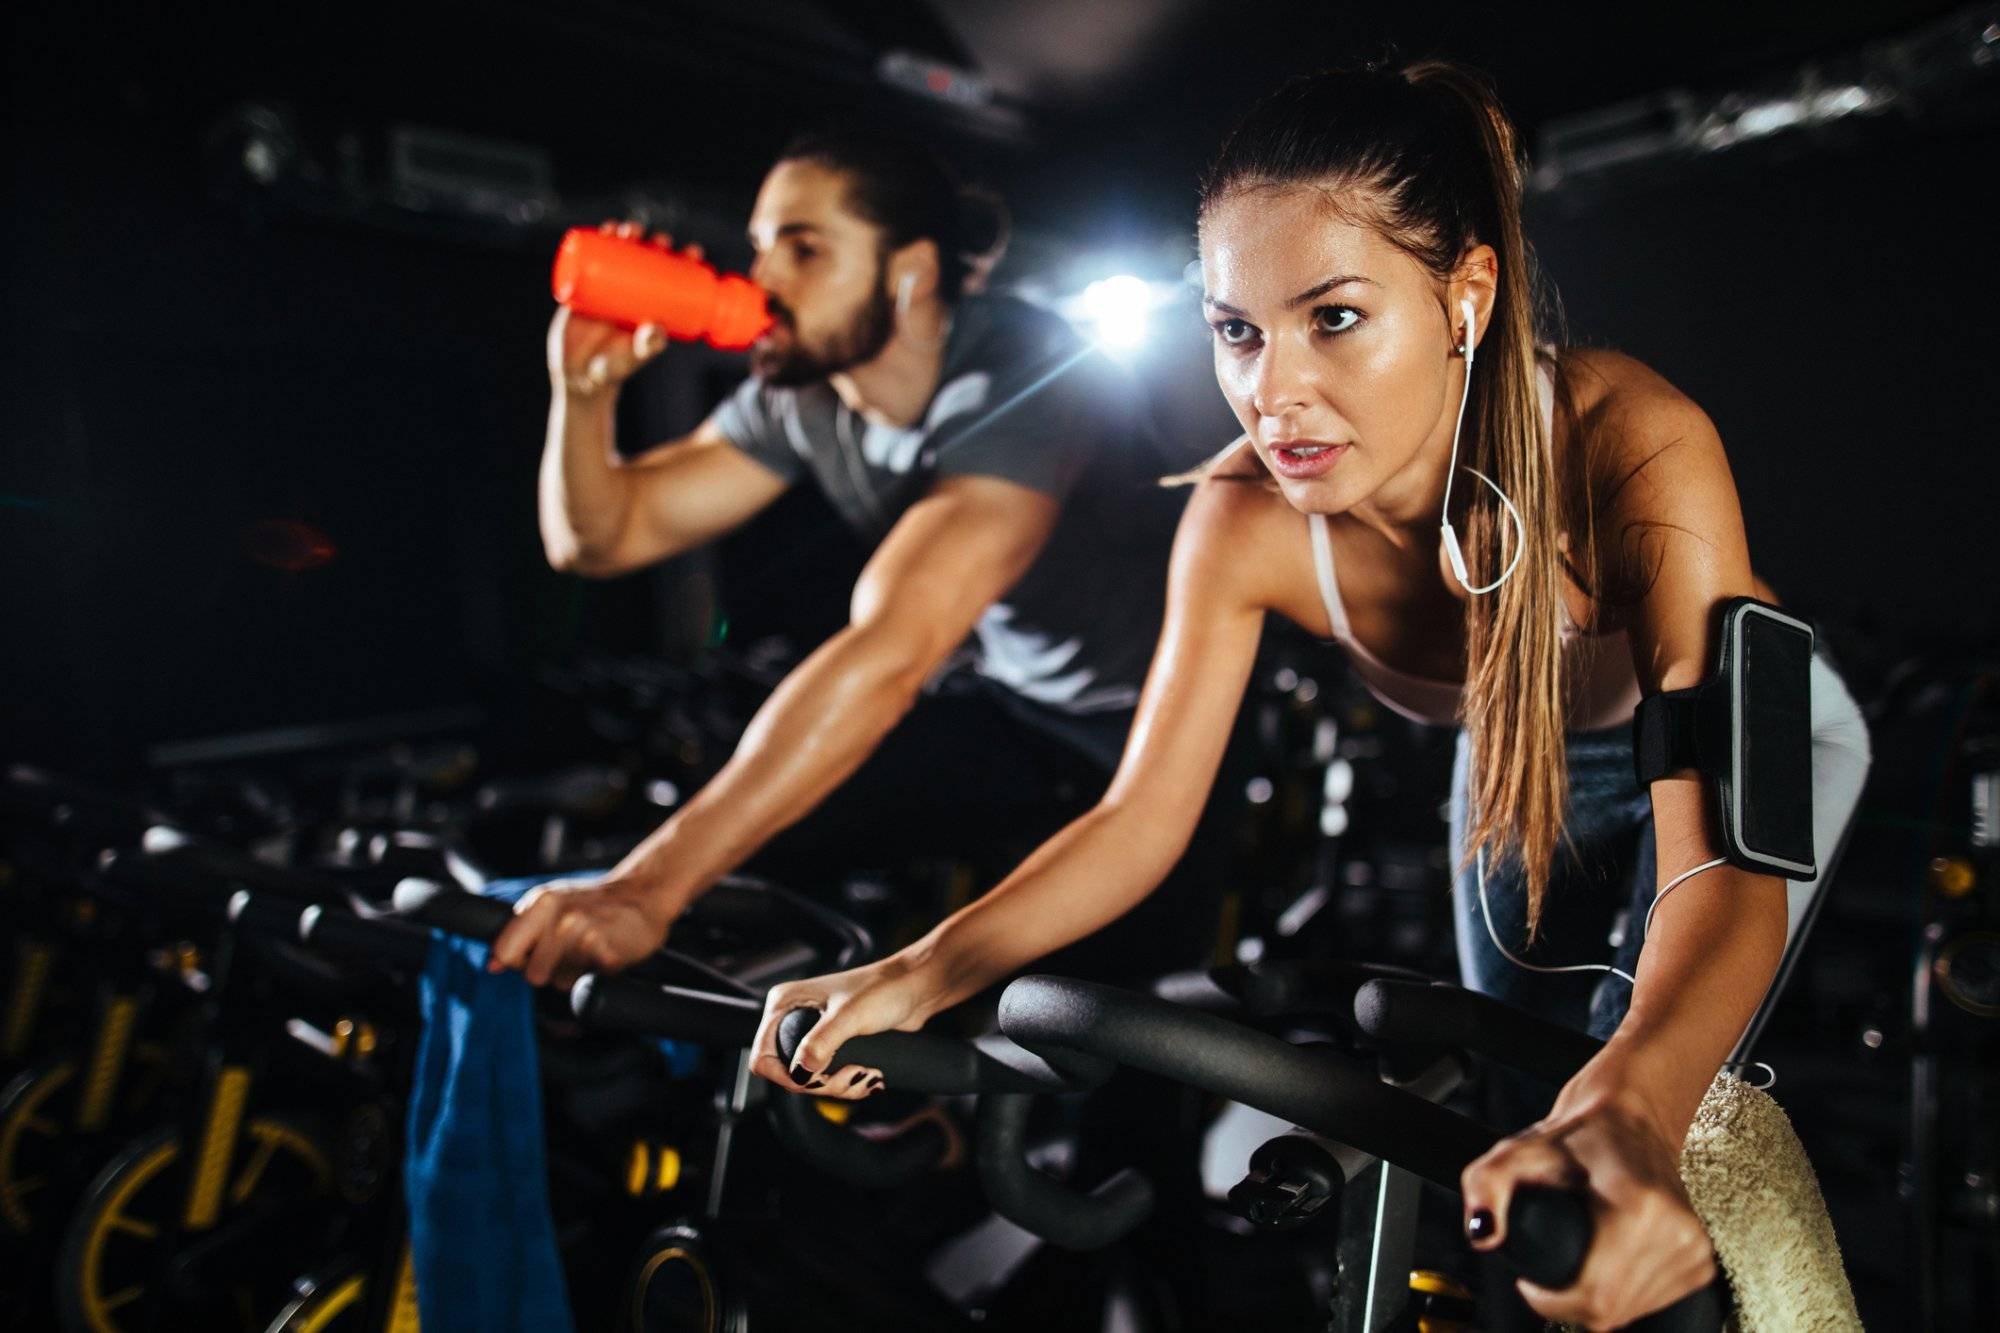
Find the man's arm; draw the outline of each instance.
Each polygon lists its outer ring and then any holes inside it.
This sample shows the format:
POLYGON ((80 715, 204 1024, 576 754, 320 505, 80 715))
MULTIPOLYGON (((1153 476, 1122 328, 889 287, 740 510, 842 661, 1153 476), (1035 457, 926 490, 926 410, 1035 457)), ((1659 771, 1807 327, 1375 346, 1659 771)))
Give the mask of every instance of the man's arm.
POLYGON ((536 985, 570 968, 624 966, 651 951, 686 905, 783 829, 802 817, 854 772, 911 707, 923 682, 968 635, 981 615, 1024 573, 1045 544, 1059 511, 1054 498, 991 476, 945 478, 904 514, 871 558, 853 592, 850 623, 796 667, 757 713, 727 765, 689 803, 621 862, 603 882, 525 899, 519 916, 494 945, 496 966, 521 968, 536 985))
POLYGON ((707 541, 744 522, 783 492, 786 481, 733 446, 710 418, 687 437, 658 446, 631 462, 618 459, 614 443, 618 386, 664 346, 658 331, 645 327, 629 336, 612 325, 575 318, 562 308, 552 322, 548 342, 552 397, 538 486, 540 528, 548 561, 556 569, 600 578, 630 572, 707 541))

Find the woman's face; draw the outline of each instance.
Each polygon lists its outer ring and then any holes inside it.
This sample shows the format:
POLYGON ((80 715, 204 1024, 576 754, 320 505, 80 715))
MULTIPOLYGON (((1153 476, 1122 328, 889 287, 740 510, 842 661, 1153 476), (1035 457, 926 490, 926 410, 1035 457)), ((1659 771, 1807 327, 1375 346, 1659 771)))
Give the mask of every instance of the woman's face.
POLYGON ((1211 204, 1201 223, 1201 259, 1217 380, 1239 421, 1290 504, 1304 512, 1340 513, 1371 499, 1391 519, 1419 521, 1436 502, 1462 383, 1463 363, 1452 350, 1459 338, 1444 316, 1444 288, 1423 266, 1368 226, 1349 222, 1318 187, 1289 186, 1240 189, 1211 204))

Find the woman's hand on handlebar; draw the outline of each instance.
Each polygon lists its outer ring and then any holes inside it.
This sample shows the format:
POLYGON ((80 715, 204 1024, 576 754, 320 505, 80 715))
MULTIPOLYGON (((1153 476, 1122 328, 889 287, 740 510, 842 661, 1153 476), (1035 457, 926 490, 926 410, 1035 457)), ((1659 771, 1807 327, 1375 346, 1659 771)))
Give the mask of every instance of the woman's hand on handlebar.
POLYGON ((1500 1143, 1464 1170, 1461 1183, 1468 1230, 1477 1248, 1489 1249, 1501 1243, 1513 1188, 1527 1183, 1586 1189, 1591 1199, 1595 1225, 1594 1240, 1575 1285, 1556 1292, 1521 1279, 1516 1285, 1526 1302, 1542 1317, 1595 1330, 1617 1328, 1667 1306, 1715 1280, 1713 1246, 1678 1176, 1679 1151, 1652 1116, 1634 1099, 1602 1083, 1580 1086, 1593 1072, 1588 1069, 1563 1092, 1549 1117, 1500 1143))
POLYGON ((519 969, 530 984, 540 987, 553 981, 566 986, 585 972, 623 969, 647 957, 661 947, 677 911, 664 898, 657 886, 613 874, 597 880, 555 881, 531 889, 515 906, 515 918, 494 941, 489 957, 489 971, 519 969))
POLYGON ((885 1084, 881 1071, 852 1063, 833 1070, 825 1068, 845 1043, 856 1037, 891 1031, 917 1031, 928 1017, 932 987, 922 970, 899 954, 857 968, 777 985, 766 996, 764 1013, 755 1039, 752 1071, 785 1090, 856 1101, 880 1091, 885 1084), (822 1015, 796 1051, 796 1074, 785 1065, 777 1041, 778 1024, 787 1012, 800 1008, 818 1011, 822 1015))

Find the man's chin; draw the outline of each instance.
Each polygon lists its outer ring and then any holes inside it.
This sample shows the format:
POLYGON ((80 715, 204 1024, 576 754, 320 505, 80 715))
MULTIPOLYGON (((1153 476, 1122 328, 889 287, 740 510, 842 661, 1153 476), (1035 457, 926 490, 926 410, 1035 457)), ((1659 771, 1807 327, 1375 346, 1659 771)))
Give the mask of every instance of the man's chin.
POLYGON ((752 347, 750 359, 751 374, 761 382, 774 387, 796 387, 825 377, 827 372, 815 359, 800 354, 796 345, 781 347, 761 342, 752 347))

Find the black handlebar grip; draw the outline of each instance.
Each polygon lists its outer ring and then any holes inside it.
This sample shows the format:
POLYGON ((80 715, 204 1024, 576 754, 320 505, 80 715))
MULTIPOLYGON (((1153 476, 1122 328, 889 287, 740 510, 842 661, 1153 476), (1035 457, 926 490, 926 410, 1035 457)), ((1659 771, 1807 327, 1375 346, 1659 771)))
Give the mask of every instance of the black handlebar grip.
POLYGON ((1603 1047, 1600 1041, 1483 995, 1454 986, 1423 982, 1384 979, 1369 981, 1354 994, 1354 1019, 1363 1032, 1381 1041, 1421 1046, 1457 1046, 1557 1084, 1566 1082, 1603 1047))
MULTIPOLYGON (((1499 1251, 1525 1279, 1554 1291, 1572 1286, 1581 1271, 1594 1236, 1594 1224, 1586 1198, 1576 1192, 1547 1186, 1525 1185, 1515 1188, 1509 1208, 1506 1238, 1499 1251)), ((1625 1327, 1637 1333, 1718 1333, 1725 1325, 1729 1308, 1725 1282, 1719 1280, 1625 1327)))
POLYGON ((893 1189, 908 1183, 938 1164, 950 1148, 942 1126, 928 1120, 887 1139, 867 1139, 829 1121, 820 1111, 817 1099, 798 1096, 776 1096, 769 1101, 770 1117, 774 1132, 785 1147, 843 1183, 865 1190, 893 1189))
POLYGON ((339 897, 340 887, 317 875, 265 863, 233 847, 201 839, 170 825, 160 824, 147 828, 141 838, 141 854, 147 858, 178 863, 195 868, 199 873, 296 900, 301 906, 312 902, 334 900, 339 897))
POLYGON ((1130 1168, 1123 1169, 1087 1194, 1069 1188, 1030 1166, 1026 1159, 1027 1128, 1033 1097, 1018 1093, 987 1094, 980 1102, 977 1159, 984 1187, 993 1210, 1050 1243, 1072 1250, 1096 1250, 1121 1238, 1138 1226, 1152 1210, 1154 1196, 1150 1181, 1130 1168))
POLYGON ((490 943, 514 917, 513 908, 505 902, 468 892, 456 886, 419 878, 401 880, 395 889, 393 903, 398 913, 454 934, 490 943))
POLYGON ((1521 1276, 1540 1286, 1560 1291, 1572 1285, 1583 1267, 1595 1230, 1586 1198, 1575 1192, 1548 1186, 1522 1185, 1514 1190, 1508 1211, 1506 1237, 1499 1250, 1521 1276))
POLYGON ((753 999, 652 984, 629 976, 586 974, 571 989, 571 1009, 579 1019, 594 1027, 656 1036, 739 1050, 752 1044, 763 1006, 753 999))
MULTIPOLYGON (((1046 1085, 985 1057, 970 1043, 934 1034, 894 1031, 855 1037, 843 1044, 825 1070, 810 1071, 819 1075, 853 1063, 881 1070, 887 1085, 905 1091, 933 1094, 963 1094, 998 1088, 1029 1090, 1046 1085)), ((797 1050, 820 1017, 818 1010, 794 1009, 781 1018, 778 1033, 779 1051, 788 1071, 797 1064, 797 1050)))
POLYGON ((103 850, 98 856, 95 867, 105 883, 164 893, 179 893, 194 889, 213 887, 203 879, 191 881, 185 867, 175 868, 173 863, 143 854, 115 848, 103 850))
POLYGON ((366 920, 338 909, 316 905, 295 913, 297 937, 303 945, 347 958, 385 963, 407 969, 422 968, 428 960, 432 938, 427 930, 403 922, 366 920))
POLYGON ((277 900, 245 890, 239 890, 228 899, 227 918, 237 930, 248 934, 289 939, 293 938, 298 927, 301 910, 296 902, 277 900))
MULTIPOLYGON (((892 1031, 855 1037, 844 1043, 828 1065, 830 1071, 853 1063, 881 1070, 887 1085, 902 1091, 944 1095, 995 1092, 1063 1092, 1093 1086, 1110 1075, 1109 1065, 1084 1059, 1057 1066, 1022 1053, 1013 1061, 999 1059, 973 1043, 933 1033, 892 1031)), ((780 1020, 777 1035, 778 1051, 788 1070, 796 1065, 798 1048, 821 1016, 818 1010, 802 1008, 789 1011, 780 1020)))
POLYGON ((1644 1316, 1627 1326, 1628 1333, 1717 1333, 1727 1327, 1731 1308, 1725 1279, 1718 1274, 1716 1281, 1660 1311, 1644 1316))
POLYGON ((776 1038, 780 1058, 788 1070, 796 1066, 798 1049, 820 1018, 820 1011, 808 1008, 795 1008, 782 1015, 777 1031, 776 1038))

